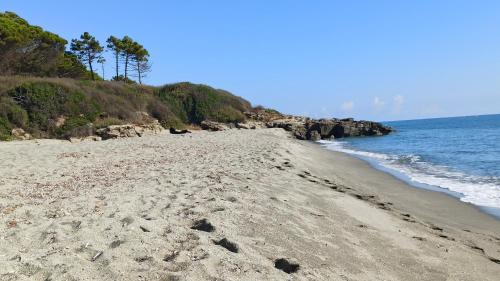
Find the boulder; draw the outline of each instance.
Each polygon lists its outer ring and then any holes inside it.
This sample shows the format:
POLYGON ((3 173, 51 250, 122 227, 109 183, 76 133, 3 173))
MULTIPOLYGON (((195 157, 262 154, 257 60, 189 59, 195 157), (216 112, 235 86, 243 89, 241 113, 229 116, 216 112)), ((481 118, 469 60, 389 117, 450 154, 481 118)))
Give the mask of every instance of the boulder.
POLYGON ((60 116, 55 120, 55 124, 56 128, 62 127, 65 123, 67 118, 64 116, 60 116))
POLYGON ((221 131, 228 130, 229 128, 229 126, 225 124, 217 122, 205 120, 203 121, 202 121, 200 125, 203 130, 216 131, 221 131))
POLYGON ((308 139, 308 135, 307 130, 303 127, 293 127, 293 129, 292 131, 294 136, 298 139, 302 140, 306 140, 308 139))
POLYGON ((321 136, 319 132, 314 130, 310 132, 309 133, 308 139, 312 141, 316 141, 321 140, 321 136))
POLYGON ((235 126, 236 124, 236 128, 241 129, 252 129, 250 125, 251 124, 245 123, 236 123, 235 126))
POLYGON ((13 130, 12 128, 11 134, 15 139, 20 140, 28 140, 32 138, 32 136, 28 133, 27 133, 21 128, 14 128, 13 130))
POLYGON ((93 136, 88 136, 84 138, 83 137, 83 141, 102 141, 102 138, 98 136, 92 135, 93 136))
POLYGON ((172 134, 182 134, 191 133, 191 131, 185 129, 181 130, 171 127, 170 126, 169 132, 172 134))
POLYGON ((93 136, 89 136, 82 138, 74 137, 70 137, 69 140, 72 143, 78 143, 84 141, 101 141, 102 139, 101 137, 92 135, 93 136))
POLYGON ((264 127, 265 127, 264 123, 259 121, 248 121, 244 123, 236 123, 236 128, 241 129, 260 129, 264 127))
POLYGON ((121 125, 113 125, 103 128, 97 130, 96 134, 104 140, 111 139, 130 137, 141 137, 145 135, 151 135, 156 134, 162 131, 163 127, 156 122, 151 124, 141 125, 135 125, 131 124, 121 125))

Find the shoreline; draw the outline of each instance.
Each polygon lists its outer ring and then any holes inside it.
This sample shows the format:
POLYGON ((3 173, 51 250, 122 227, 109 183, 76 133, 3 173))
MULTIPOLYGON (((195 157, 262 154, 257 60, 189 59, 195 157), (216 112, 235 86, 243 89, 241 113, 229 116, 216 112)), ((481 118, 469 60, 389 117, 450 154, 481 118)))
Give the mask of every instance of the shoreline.
MULTIPOLYGON (((319 149, 328 151, 336 161, 334 161, 330 158, 329 164, 335 166, 332 168, 337 174, 348 178, 348 182, 354 184, 352 179, 363 179, 361 186, 365 191, 373 191, 389 198, 392 198, 403 206, 404 209, 423 216, 430 220, 434 220, 441 217, 441 221, 447 220, 451 223, 454 217, 457 219, 456 223, 463 225, 474 225, 474 221, 481 221, 485 220, 489 222, 494 221, 493 225, 497 224, 494 230, 500 231, 500 220, 493 215, 484 211, 478 206, 465 202, 461 201, 456 197, 445 192, 441 192, 422 188, 412 185, 387 172, 378 169, 374 167, 367 161, 346 153, 327 149, 313 142, 307 143, 319 149), (451 216, 451 212, 444 210, 447 209, 458 210, 467 218, 451 216), (429 214, 429 211, 417 210, 424 204, 431 210, 435 210, 435 214, 429 214), (341 166, 336 163, 337 160, 343 161, 341 166), (382 186, 389 187, 389 190, 382 188, 382 186), (370 185, 375 186, 375 188, 369 188, 370 185), (403 197, 412 197, 410 200, 403 197), (347 166, 351 171, 342 166, 347 166), (366 180, 361 175, 367 176, 366 180), (428 202, 428 205, 422 201, 428 202)), ((480 228, 486 225, 480 222, 480 228)))
POLYGON ((411 188, 416 188, 438 193, 441 193, 449 196, 464 204, 469 205, 486 214, 500 221, 500 208, 496 208, 492 207, 482 206, 460 200, 462 194, 457 192, 436 186, 422 183, 411 180, 408 176, 396 170, 382 166, 381 164, 374 160, 358 155, 340 151, 329 149, 320 143, 312 142, 320 147, 329 151, 346 155, 362 161, 366 163, 375 170, 385 173, 406 184, 411 188))
POLYGON ((496 281, 500 273, 500 221, 445 194, 414 188, 386 173, 376 170, 363 161, 341 153, 327 150, 314 143, 295 139, 282 129, 213 131, 198 131, 188 135, 174 135, 164 132, 157 135, 96 142, 71 143, 66 141, 46 140, 0 143, 0 153, 4 160, 0 165, 0 259, 0 280, 289 280, 392 280, 428 281, 445 280, 467 280, 496 281), (298 265, 298 271, 289 274, 278 268, 277 261, 298 265))

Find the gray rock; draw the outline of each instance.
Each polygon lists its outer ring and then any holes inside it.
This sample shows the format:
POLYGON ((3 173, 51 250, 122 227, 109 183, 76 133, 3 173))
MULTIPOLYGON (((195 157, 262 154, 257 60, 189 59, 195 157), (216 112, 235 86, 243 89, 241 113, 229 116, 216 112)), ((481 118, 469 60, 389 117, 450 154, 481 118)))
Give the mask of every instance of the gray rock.
POLYGON ((321 140, 321 136, 319 132, 314 130, 310 132, 309 135, 308 139, 312 141, 316 141, 321 140))
POLYGON ((217 122, 205 120, 203 121, 202 121, 200 125, 203 130, 216 131, 221 131, 228 130, 229 128, 229 126, 225 124, 217 122))
POLYGON ((113 125, 103 128, 97 130, 96 134, 104 140, 111 139, 129 137, 141 137, 145 135, 156 134, 163 130, 162 126, 155 122, 150 124, 142 125, 134 125, 130 124, 122 125, 113 125))
POLYGON ((14 128, 13 130, 12 128, 11 134, 15 139, 20 140, 28 140, 32 138, 32 136, 28 133, 27 133, 21 128, 14 128))
POLYGON ((364 136, 380 136, 389 134, 392 130, 391 128, 376 122, 366 121, 356 121, 351 118, 339 120, 340 119, 322 119, 316 120, 303 117, 282 115, 279 119, 267 121, 266 126, 270 128, 282 128, 290 132, 299 139, 316 140, 321 139, 338 138, 364 136))

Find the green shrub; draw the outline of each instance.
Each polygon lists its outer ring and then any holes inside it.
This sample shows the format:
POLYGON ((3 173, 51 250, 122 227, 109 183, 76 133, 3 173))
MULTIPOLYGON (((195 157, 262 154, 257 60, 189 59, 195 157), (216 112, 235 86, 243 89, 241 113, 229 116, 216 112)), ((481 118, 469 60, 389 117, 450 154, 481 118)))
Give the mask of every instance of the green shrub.
POLYGON ((27 112, 15 103, 12 99, 4 97, 0 97, 0 116, 10 123, 15 127, 26 128, 28 125, 28 116, 27 112))
POLYGON ((29 119, 28 114, 25 110, 18 106, 14 106, 10 108, 10 112, 8 114, 8 118, 13 125, 20 128, 26 128, 28 125, 29 119))
POLYGON ((223 107, 213 113, 213 118, 215 121, 227 123, 232 122, 241 122, 245 120, 245 116, 242 112, 237 110, 237 109, 230 107, 223 107))
POLYGON ((11 135, 11 127, 8 121, 5 119, 1 117, 0 118, 0 140, 4 141, 9 139, 11 135))
POLYGON ((210 120, 222 122, 235 122, 240 121, 245 118, 242 112, 250 109, 251 105, 246 101, 227 92, 222 90, 218 90, 205 85, 199 85, 183 82, 162 87, 157 94, 163 102, 164 101, 181 120, 187 123, 199 124, 204 120, 210 120))
POLYGON ((57 128, 56 132, 57 136, 62 138, 77 137, 82 137, 87 136, 93 134, 93 130, 89 120, 82 116, 74 116, 69 118, 65 121, 64 125, 58 128, 57 128))
POLYGON ((88 99, 86 95, 80 92, 69 90, 63 87, 53 83, 39 82, 41 83, 25 83, 8 92, 9 96, 13 98, 22 109, 28 112, 28 116, 30 125, 33 129, 48 132, 51 136, 51 120, 55 120, 60 116, 78 116, 82 115, 86 120, 93 121, 99 115, 100 111, 99 107, 95 102, 88 99))

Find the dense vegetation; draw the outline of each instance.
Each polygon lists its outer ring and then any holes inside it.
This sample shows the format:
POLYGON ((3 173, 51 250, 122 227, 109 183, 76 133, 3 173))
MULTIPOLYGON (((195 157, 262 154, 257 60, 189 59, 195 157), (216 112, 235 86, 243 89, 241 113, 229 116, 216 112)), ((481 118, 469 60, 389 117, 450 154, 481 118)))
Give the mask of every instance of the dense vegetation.
POLYGON ((97 128, 115 124, 132 123, 138 124, 151 122, 154 117, 165 127, 173 126, 182 127, 191 124, 200 124, 204 119, 222 122, 238 122, 244 119, 244 112, 251 108, 250 103, 225 91, 214 89, 205 85, 195 85, 187 82, 155 87, 138 85, 128 77, 137 78, 140 85, 142 77, 150 70, 148 51, 140 44, 127 36, 120 38, 112 36, 108 38, 106 48, 112 52, 116 74, 111 81, 105 81, 95 72, 95 63, 103 65, 105 61, 102 55, 105 47, 100 45, 99 41, 87 32, 83 33, 79 39, 73 39, 67 51, 66 40, 37 26, 32 26, 28 22, 12 12, 0 13, 0 140, 12 139, 12 130, 20 128, 38 138, 66 138, 72 136, 85 136, 93 134, 97 128))
POLYGON ((70 136, 84 136, 93 134, 97 128, 115 124, 132 123, 140 124, 149 122, 141 112, 145 112, 150 116, 159 120, 164 127, 182 127, 188 124, 198 124, 205 119, 223 122, 236 122, 244 120, 243 112, 252 108, 248 102, 225 91, 216 89, 203 85, 197 85, 185 82, 158 87, 144 86, 111 81, 82 81, 71 79, 8 77, 0 77, 0 139, 5 140, 11 138, 11 131, 15 128, 21 128, 38 138, 66 138, 70 136))
POLYGON ((75 56, 65 51, 67 41, 55 34, 44 30, 40 27, 31 25, 25 20, 11 12, 0 13, 0 73, 3 75, 26 75, 39 76, 62 77, 69 77, 83 79, 87 77, 88 73, 85 67, 77 60, 75 56))
MULTIPOLYGON (((62 77, 67 78, 101 80, 96 71, 96 63, 103 67, 106 61, 102 55, 105 49, 98 40, 87 32, 83 33, 79 39, 72 39, 68 50, 67 47, 68 41, 53 33, 44 30, 40 27, 31 25, 25 20, 12 12, 0 13, 0 75, 22 75, 46 77, 62 77)), ((112 80, 132 82, 131 77, 137 78, 139 83, 142 83, 142 79, 150 70, 149 53, 146 48, 126 35, 121 39, 111 36, 107 40, 107 49, 113 53, 116 73, 112 80), (119 72, 121 64, 123 68, 123 74, 119 72)))

